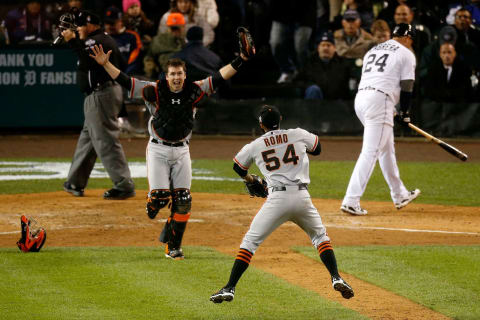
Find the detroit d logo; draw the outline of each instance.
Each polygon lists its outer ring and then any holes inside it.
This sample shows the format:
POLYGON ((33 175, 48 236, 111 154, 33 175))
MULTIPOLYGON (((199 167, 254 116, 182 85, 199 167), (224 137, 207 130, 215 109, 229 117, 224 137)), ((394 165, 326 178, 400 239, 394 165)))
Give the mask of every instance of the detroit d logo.
POLYGON ((170 103, 175 104, 180 104, 181 102, 181 100, 179 99, 170 99, 173 101, 170 103))

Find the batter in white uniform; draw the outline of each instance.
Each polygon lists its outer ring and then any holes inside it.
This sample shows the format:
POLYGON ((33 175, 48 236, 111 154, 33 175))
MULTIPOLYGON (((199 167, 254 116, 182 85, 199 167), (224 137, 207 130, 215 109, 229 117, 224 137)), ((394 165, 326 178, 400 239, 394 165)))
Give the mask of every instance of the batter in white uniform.
POLYGON ((377 45, 365 54, 361 79, 355 101, 355 112, 364 126, 363 146, 350 180, 341 208, 342 211, 355 215, 366 215, 367 211, 361 208, 360 199, 364 192, 378 158, 384 178, 389 186, 392 199, 396 208, 401 209, 416 198, 420 194, 420 190, 408 191, 401 180, 395 156, 393 128, 395 105, 400 101, 400 111, 397 116, 400 123, 406 124, 410 122, 409 113, 415 76, 415 69, 416 63, 415 56, 410 49, 412 41, 413 31, 411 25, 402 23, 395 27, 392 39, 377 45))
POLYGON ((264 105, 260 113, 260 126, 266 133, 244 147, 234 158, 234 169, 246 182, 252 182, 252 176, 247 172, 250 166, 254 161, 268 183, 269 194, 266 201, 251 223, 250 228, 244 237, 233 266, 229 281, 225 287, 211 296, 210 300, 215 303, 233 300, 236 285, 241 276, 248 266, 252 257, 260 245, 274 230, 287 221, 292 221, 305 231, 318 251, 321 259, 331 274, 334 289, 341 292, 342 296, 347 299, 351 298, 354 294, 353 289, 339 276, 336 260, 328 235, 317 210, 312 203, 308 190, 309 178, 309 160, 307 154, 316 155, 320 154, 321 148, 317 136, 299 128, 295 129, 280 130, 281 114, 275 106, 264 105))

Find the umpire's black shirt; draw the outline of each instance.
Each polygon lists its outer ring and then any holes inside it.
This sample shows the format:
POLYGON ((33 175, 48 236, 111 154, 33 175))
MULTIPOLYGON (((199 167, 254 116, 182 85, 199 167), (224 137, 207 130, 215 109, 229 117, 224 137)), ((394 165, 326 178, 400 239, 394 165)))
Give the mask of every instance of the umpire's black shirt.
POLYGON ((68 43, 71 48, 78 54, 79 60, 78 64, 77 81, 81 91, 88 94, 98 87, 109 81, 113 81, 112 79, 105 70, 103 66, 99 65, 89 54, 92 53, 91 48, 95 45, 102 45, 104 52, 112 51, 110 58, 110 62, 118 68, 122 69, 124 61, 114 39, 108 35, 100 28, 90 33, 85 41, 77 38, 71 39, 68 43))

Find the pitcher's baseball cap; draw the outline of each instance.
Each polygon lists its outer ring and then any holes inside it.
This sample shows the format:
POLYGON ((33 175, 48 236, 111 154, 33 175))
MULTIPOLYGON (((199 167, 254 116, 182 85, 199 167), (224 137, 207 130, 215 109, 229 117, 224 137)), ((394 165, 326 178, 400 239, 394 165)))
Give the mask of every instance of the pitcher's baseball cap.
POLYGON ((269 129, 279 129, 279 125, 282 118, 280 112, 277 107, 276 107, 272 105, 265 105, 261 107, 259 118, 259 122, 269 129))

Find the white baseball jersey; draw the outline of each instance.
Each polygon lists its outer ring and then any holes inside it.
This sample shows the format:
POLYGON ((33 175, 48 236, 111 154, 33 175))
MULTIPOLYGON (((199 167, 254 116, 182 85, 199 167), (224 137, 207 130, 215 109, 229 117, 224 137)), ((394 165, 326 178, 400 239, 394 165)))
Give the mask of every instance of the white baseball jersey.
POLYGON ((247 170, 254 160, 270 187, 273 186, 296 185, 303 183, 307 184, 310 183, 309 172, 309 160, 306 151, 314 151, 318 144, 318 137, 301 128, 281 130, 274 130, 266 133, 252 142, 244 146, 239 153, 235 156, 234 160, 242 169, 247 170))
POLYGON ((361 80, 359 86, 359 90, 368 87, 372 87, 382 91, 391 96, 395 104, 399 103, 400 89, 400 80, 414 80, 415 76, 416 58, 412 51, 395 40, 389 40, 375 46, 366 53, 364 57, 361 80))

